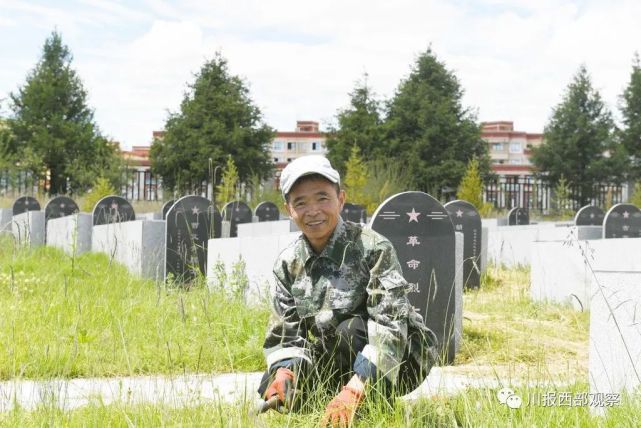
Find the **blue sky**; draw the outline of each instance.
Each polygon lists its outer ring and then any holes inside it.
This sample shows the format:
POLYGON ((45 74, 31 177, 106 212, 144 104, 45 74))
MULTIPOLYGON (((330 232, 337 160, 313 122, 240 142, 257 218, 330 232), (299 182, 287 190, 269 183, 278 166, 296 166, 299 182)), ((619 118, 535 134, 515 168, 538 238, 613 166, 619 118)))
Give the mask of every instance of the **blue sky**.
POLYGON ((177 111, 185 89, 204 61, 220 50, 228 60, 231 72, 247 79, 254 102, 261 108, 266 123, 279 130, 293 130, 296 120, 319 120, 322 127, 332 122, 338 109, 348 105, 348 93, 365 71, 371 85, 381 98, 392 96, 401 79, 407 76, 415 56, 431 44, 435 54, 455 72, 465 90, 464 104, 478 111, 478 120, 513 120, 518 131, 541 132, 553 108, 580 65, 586 64, 595 85, 616 116, 617 100, 628 80, 634 51, 641 51, 641 2, 634 0, 591 1, 553 0, 473 0, 321 1, 205 1, 125 0, 31 1, 0 0, 0 98, 3 115, 8 113, 7 94, 22 85, 38 59, 45 39, 56 28, 74 55, 74 66, 84 83, 95 118, 103 133, 121 142, 123 148, 150 144, 152 131, 162 129, 168 113, 177 111))

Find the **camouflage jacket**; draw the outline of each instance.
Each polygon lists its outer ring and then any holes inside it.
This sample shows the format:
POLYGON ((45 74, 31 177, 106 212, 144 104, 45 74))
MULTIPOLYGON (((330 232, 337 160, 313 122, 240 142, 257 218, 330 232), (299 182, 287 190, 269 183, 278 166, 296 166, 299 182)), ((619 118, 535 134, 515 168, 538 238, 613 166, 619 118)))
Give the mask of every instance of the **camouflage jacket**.
MULTIPOLYGON (((424 333, 422 342, 436 339, 433 333, 425 326, 421 317, 408 302, 407 293, 411 288, 404 278, 394 249, 389 240, 371 229, 365 229, 353 223, 340 220, 331 238, 320 255, 316 255, 306 238, 302 235, 281 253, 275 264, 274 271, 276 283, 273 292, 273 313, 264 346, 268 367, 285 359, 302 358, 313 364, 308 328, 316 338, 323 334, 330 334, 341 321, 356 316, 361 316, 368 321, 368 343, 360 354, 375 366, 378 373, 384 374, 392 384, 396 383, 401 361, 407 348, 408 329, 424 333)), ((422 345, 412 345, 414 353, 425 355, 422 345)), ((419 365, 432 363, 421 356, 419 365)), ((426 349, 436 343, 424 343, 426 349)))

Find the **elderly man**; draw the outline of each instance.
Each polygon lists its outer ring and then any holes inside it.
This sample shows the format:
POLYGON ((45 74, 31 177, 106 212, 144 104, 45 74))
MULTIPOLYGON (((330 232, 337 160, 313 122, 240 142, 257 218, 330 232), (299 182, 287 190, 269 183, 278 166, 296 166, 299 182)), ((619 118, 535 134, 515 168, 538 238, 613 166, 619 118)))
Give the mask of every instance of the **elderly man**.
POLYGON ((350 424, 367 391, 379 390, 387 397, 408 392, 420 384, 428 373, 436 357, 436 338, 408 301, 407 292, 411 288, 404 278, 392 244, 383 236, 367 228, 342 220, 340 214, 347 195, 340 188, 340 176, 325 157, 314 155, 297 158, 282 171, 281 190, 285 200, 285 208, 302 232, 301 236, 280 254, 274 268, 276 286, 273 296, 273 314, 263 345, 268 367, 258 391, 267 402, 277 402, 280 409, 290 410, 307 393, 316 388, 342 388, 326 408, 323 424, 344 425, 350 424))

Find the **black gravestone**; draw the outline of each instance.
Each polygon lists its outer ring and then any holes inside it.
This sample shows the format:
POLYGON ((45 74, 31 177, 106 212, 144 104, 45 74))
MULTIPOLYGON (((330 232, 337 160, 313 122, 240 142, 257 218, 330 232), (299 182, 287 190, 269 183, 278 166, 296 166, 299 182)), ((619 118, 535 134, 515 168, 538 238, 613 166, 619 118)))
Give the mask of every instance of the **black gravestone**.
POLYGON ((452 222, 456 232, 462 232, 464 237, 464 254, 463 273, 464 287, 476 289, 480 287, 480 264, 481 256, 482 224, 480 214, 472 204, 463 200, 457 200, 446 203, 444 206, 448 213, 452 222))
POLYGON ((603 223, 603 238, 634 238, 641 237, 641 211, 636 205, 621 203, 613 206, 605 215, 603 223))
POLYGON ((515 207, 510 210, 508 214, 508 226, 517 225, 529 225, 529 214, 528 210, 519 207, 515 207))
POLYGON ((133 208, 127 200, 119 196, 115 196, 111 195, 103 198, 99 200, 93 210, 93 226, 135 220, 135 213, 133 208))
POLYGON ((30 211, 39 211, 41 208, 39 202, 35 198, 28 196, 24 196, 17 198, 12 207, 12 215, 14 216, 30 211))
POLYGON ((455 354, 454 332, 455 300, 455 238, 453 226, 445 209, 438 201, 426 193, 413 191, 398 194, 389 198, 378 207, 371 220, 371 228, 389 239, 395 248, 405 278, 415 289, 408 296, 411 303, 425 319, 426 324, 438 337, 441 348, 441 355, 444 355, 447 362, 453 362, 455 354))
POLYGON ((268 201, 264 201, 257 205, 255 209, 254 214, 258 219, 259 222, 271 221, 275 221, 279 220, 280 216, 279 210, 276 204, 272 202, 268 201))
POLYGON ((68 216, 79 212, 79 208, 74 200, 66 196, 58 196, 48 201, 45 207, 45 221, 54 218, 58 218, 68 216))
POLYGON ((346 202, 341 213, 342 219, 356 223, 367 223, 367 215, 365 207, 358 205, 346 202))
POLYGON ((230 237, 237 237, 237 225, 243 223, 252 223, 252 212, 248 205, 241 201, 232 201, 225 205, 222 210, 222 220, 231 222, 230 237))
POLYGON ((162 217, 163 220, 166 220, 166 217, 169 210, 172 207, 176 200, 174 199, 171 200, 164 203, 161 209, 162 217))
POLYGON ((605 214, 603 210, 598 207, 590 205, 586 205, 578 210, 575 216, 574 221, 576 226, 602 226, 605 214))
POLYGON ((200 196, 186 196, 177 200, 168 211, 166 219, 166 256, 165 279, 171 274, 177 283, 186 283, 196 278, 199 274, 206 275, 207 248, 208 240, 214 238, 221 238, 221 216, 209 200, 200 196))

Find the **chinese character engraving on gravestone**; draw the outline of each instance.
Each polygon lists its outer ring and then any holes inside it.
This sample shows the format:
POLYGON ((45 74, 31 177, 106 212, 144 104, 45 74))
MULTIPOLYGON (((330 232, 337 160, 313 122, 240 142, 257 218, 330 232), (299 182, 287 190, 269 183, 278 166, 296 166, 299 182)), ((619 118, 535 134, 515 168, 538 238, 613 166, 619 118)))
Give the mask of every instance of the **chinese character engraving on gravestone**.
POLYGON ((207 244, 208 240, 214 238, 221 238, 221 216, 209 200, 200 196, 186 196, 177 200, 168 211, 166 221, 166 259, 165 278, 172 277, 175 282, 182 283, 189 282, 201 274, 206 276, 207 244))
POLYGON ((119 196, 111 195, 113 196, 107 196, 99 200, 93 210, 93 224, 94 226, 135 220, 135 213, 131 204, 125 199, 119 196))
POLYGON ((603 224, 603 238, 636 238, 641 237, 641 210, 634 205, 625 203, 615 205, 606 213, 603 224))
POLYGON ((455 231, 463 233, 464 238, 464 251, 463 279, 465 288, 480 288, 480 264, 481 256, 482 224, 480 214, 472 204, 463 200, 456 200, 446 203, 444 206, 448 213, 453 224, 455 231))
POLYGON ((398 194, 389 198, 380 205, 372 217, 370 225, 372 229, 389 239, 395 248, 405 279, 411 284, 415 292, 409 293, 408 297, 411 303, 425 319, 426 325, 437 335, 447 362, 453 361, 455 352, 453 335, 454 331, 455 299, 455 237, 452 223, 444 207, 435 199, 426 193, 410 191, 398 194))

